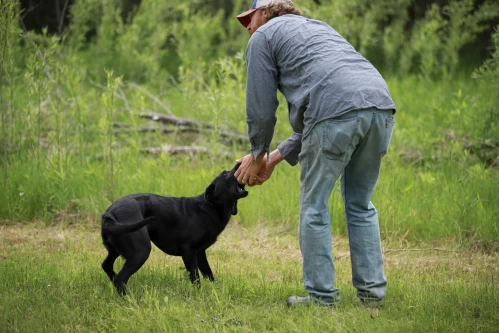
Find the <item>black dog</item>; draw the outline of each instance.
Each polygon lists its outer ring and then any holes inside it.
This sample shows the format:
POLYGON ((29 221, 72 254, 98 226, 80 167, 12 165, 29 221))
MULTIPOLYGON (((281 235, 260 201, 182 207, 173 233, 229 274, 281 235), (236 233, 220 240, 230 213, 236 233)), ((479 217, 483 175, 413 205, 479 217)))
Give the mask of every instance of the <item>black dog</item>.
POLYGON ((103 243, 109 254, 102 264, 103 269, 114 284, 120 294, 126 294, 126 284, 129 278, 143 265, 150 255, 152 241, 159 249, 168 254, 182 257, 184 264, 190 275, 191 283, 199 283, 198 267, 204 277, 214 281, 214 277, 206 257, 206 249, 216 242, 218 235, 223 231, 230 219, 231 215, 237 215, 237 200, 248 195, 243 185, 239 185, 234 175, 239 166, 238 163, 230 172, 224 171, 214 179, 203 194, 193 197, 165 197, 153 194, 134 194, 123 197, 114 202, 102 216, 102 235, 103 243), (122 269, 117 275, 114 271, 113 266, 116 259, 120 254, 126 261, 122 269))

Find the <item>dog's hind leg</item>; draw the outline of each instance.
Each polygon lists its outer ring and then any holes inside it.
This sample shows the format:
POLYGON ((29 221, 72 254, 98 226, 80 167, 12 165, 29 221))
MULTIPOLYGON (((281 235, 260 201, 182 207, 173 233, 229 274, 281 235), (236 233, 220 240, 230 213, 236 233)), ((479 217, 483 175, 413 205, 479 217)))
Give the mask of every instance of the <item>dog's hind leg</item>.
POLYGON ((133 235, 126 235, 131 238, 126 242, 127 246, 120 245, 119 250, 126 261, 122 269, 114 278, 113 282, 118 291, 122 295, 126 295, 126 285, 130 277, 139 270, 149 257, 151 250, 151 244, 146 232, 142 231, 138 231, 133 235))
POLYGON ((201 250, 200 252, 199 250, 197 257, 197 261, 199 269, 203 276, 203 277, 207 278, 212 282, 214 281, 214 277, 208 262, 205 250, 201 250))
POLYGON ((119 255, 113 248, 106 246, 106 248, 108 251, 108 255, 101 265, 102 269, 103 269, 110 279, 112 282, 116 274, 114 271, 113 266, 115 261, 118 257, 119 255))
POLYGON ((126 289, 126 285, 130 277, 139 269, 140 269, 145 262, 149 258, 150 251, 146 252, 143 252, 138 255, 134 256, 133 258, 127 259, 121 271, 114 278, 113 282, 116 288, 121 295, 126 295, 127 293, 126 289))
POLYGON ((197 259, 197 253, 195 252, 186 252, 186 253, 182 255, 182 258, 185 266, 190 275, 190 279, 193 284, 199 284, 200 282, 197 259))

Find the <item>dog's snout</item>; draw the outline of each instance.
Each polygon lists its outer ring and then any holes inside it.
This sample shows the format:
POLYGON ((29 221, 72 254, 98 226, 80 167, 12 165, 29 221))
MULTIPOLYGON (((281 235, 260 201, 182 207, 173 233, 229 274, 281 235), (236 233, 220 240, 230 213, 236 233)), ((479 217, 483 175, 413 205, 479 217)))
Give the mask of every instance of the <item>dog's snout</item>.
POLYGON ((229 176, 234 176, 236 172, 240 166, 240 165, 238 162, 229 173, 231 175, 229 176))

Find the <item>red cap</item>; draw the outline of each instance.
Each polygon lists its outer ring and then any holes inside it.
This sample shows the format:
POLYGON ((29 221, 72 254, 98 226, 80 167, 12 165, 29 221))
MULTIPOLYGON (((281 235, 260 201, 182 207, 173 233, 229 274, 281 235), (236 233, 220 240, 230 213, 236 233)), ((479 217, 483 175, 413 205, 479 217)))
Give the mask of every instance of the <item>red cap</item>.
POLYGON ((251 19, 252 15, 260 8, 254 8, 256 9, 251 9, 240 14, 236 16, 240 23, 245 27, 247 27, 251 21, 251 19))

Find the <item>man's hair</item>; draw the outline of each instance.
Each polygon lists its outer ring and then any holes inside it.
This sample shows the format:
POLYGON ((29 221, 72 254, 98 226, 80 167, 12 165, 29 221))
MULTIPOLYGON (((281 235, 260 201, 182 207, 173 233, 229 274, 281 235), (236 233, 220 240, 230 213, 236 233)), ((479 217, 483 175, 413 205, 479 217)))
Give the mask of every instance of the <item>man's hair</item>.
POLYGON ((286 1, 284 2, 272 2, 265 6, 260 8, 266 19, 269 20, 276 17, 287 14, 292 14, 296 15, 303 16, 303 13, 297 8, 294 5, 291 1, 286 1))

